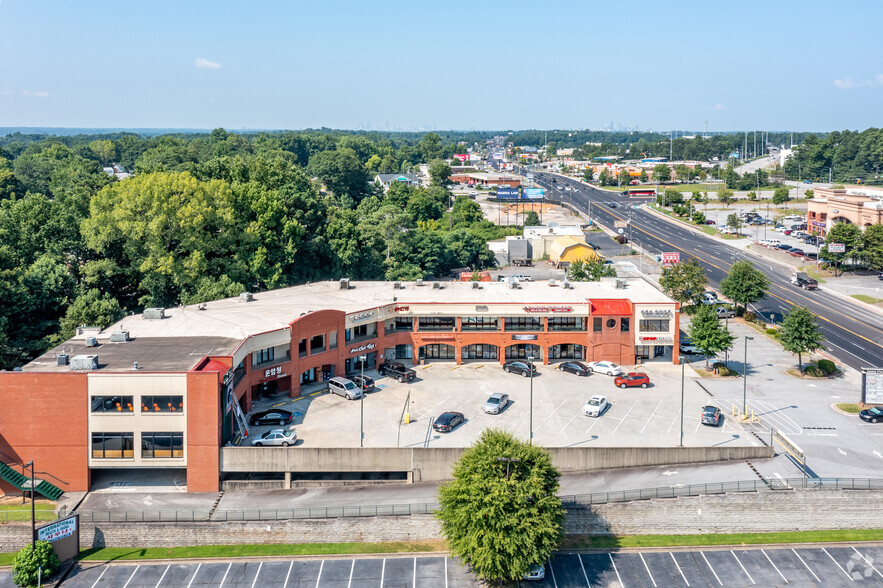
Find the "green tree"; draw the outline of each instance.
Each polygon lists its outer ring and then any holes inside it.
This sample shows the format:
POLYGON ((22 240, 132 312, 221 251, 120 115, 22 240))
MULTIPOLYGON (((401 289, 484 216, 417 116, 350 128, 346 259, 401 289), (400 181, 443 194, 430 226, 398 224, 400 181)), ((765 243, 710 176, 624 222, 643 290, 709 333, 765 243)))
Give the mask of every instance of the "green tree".
POLYGON ((13 581, 17 586, 26 587, 36 586, 40 576, 44 579, 52 575, 60 567, 60 561, 49 541, 35 541, 33 548, 30 543, 20 550, 13 559, 13 581))
POLYGON ((883 224, 877 224, 866 227, 862 236, 862 246, 863 254, 869 266, 873 269, 878 271, 883 270, 883 224))
POLYGON ((359 160, 355 152, 350 149, 341 149, 343 150, 324 151, 311 157, 308 167, 309 173, 318 177, 330 191, 339 197, 348 196, 358 203, 367 193, 370 179, 367 169, 359 160))
POLYGON ((736 201, 733 191, 729 189, 724 189, 718 192, 718 200, 727 207, 731 204, 736 201))
POLYGON ((95 155, 103 166, 107 166, 116 161, 118 155, 116 146, 113 141, 107 140, 96 140, 89 143, 89 148, 95 155))
POLYGON ((690 259, 689 261, 672 264, 671 266, 663 268, 659 283, 665 292, 672 298, 682 304, 699 304, 707 283, 705 272, 695 259, 690 259))
POLYGON ((442 141, 440 135, 434 132, 430 132, 423 136, 417 146, 418 151, 422 161, 427 163, 442 156, 442 141))
POLYGON ((691 341, 706 357, 706 369, 709 363, 709 357, 726 350, 730 349, 735 338, 718 318, 712 305, 701 304, 692 316, 690 321, 689 336, 691 341))
MULTIPOLYGON (((106 293, 102 294, 98 290, 93 288, 86 291, 75 299, 68 307, 60 322, 61 326, 60 341, 65 341, 73 336, 77 327, 85 325, 106 328, 121 318, 123 313, 118 301, 106 293)), ((240 289, 235 295, 243 290, 240 289)))
POLYGON ((639 181, 643 183, 644 183, 648 182, 649 178, 647 173, 645 169, 642 169, 639 176, 639 181))
POLYGON ((734 213, 730 213, 727 218, 726 225, 731 228, 736 229, 741 228, 741 222, 738 216, 734 213))
POLYGON ((797 354, 799 369, 802 370, 802 354, 809 353, 824 348, 825 337, 821 331, 814 315, 804 307, 794 307, 785 317, 778 334, 785 350, 797 354))
POLYGON ((749 191, 747 195, 747 199, 751 201, 753 201, 757 199, 757 193, 754 191, 749 191))
POLYGON ((609 180, 609 174, 607 170, 608 169, 602 169, 602 170, 599 174, 599 176, 598 181, 599 185, 604 186, 608 184, 609 180))
POLYGON ((739 261, 734 263, 727 277, 721 281, 721 292, 727 297, 747 309, 747 305, 756 302, 764 297, 770 286, 770 281, 765 274, 755 268, 750 261, 739 261))
POLYGON ((782 204, 790 200, 789 191, 786 187, 779 187, 775 189, 772 200, 773 204, 778 205, 782 204))
POLYGON ((616 271, 612 264, 607 264, 599 257, 592 257, 584 260, 580 259, 571 262, 567 269, 567 279, 575 282, 600 281, 601 277, 616 277, 616 271))
POLYGON ((524 216, 523 222, 524 226, 540 226, 540 220, 539 216, 536 212, 531 210, 524 216))
POLYGON ((664 164, 657 164, 653 169, 653 180, 656 182, 663 183, 667 182, 671 180, 671 170, 668 165, 664 164))
POLYGON ((820 249, 826 259, 832 259, 840 261, 849 256, 853 255, 853 252, 861 247, 862 243, 862 235, 861 230, 857 226, 850 223, 844 223, 840 222, 833 225, 827 234, 825 240, 825 245, 820 249), (845 245, 845 253, 833 253, 828 250, 828 244, 832 243, 841 243, 845 245))
POLYGON ((445 162, 440 160, 437 160, 430 165, 429 172, 432 186, 446 187, 451 184, 450 178, 452 174, 451 166, 445 162))
POLYGON ((583 174, 583 179, 588 182, 592 182, 594 175, 593 169, 590 167, 586 167, 583 174))
POLYGON ((814 197, 814 190, 809 189, 811 190, 806 190, 804 193, 805 198, 808 199, 813 199, 814 197))
POLYGON ((562 535, 561 527, 565 511, 557 494, 559 487, 559 473, 553 465, 548 451, 518 440, 507 432, 486 428, 475 445, 466 450, 453 469, 453 480, 442 485, 439 490, 440 508, 437 515, 442 527, 441 532, 453 554, 485 581, 490 582, 520 579, 532 566, 545 563, 557 547, 562 535))

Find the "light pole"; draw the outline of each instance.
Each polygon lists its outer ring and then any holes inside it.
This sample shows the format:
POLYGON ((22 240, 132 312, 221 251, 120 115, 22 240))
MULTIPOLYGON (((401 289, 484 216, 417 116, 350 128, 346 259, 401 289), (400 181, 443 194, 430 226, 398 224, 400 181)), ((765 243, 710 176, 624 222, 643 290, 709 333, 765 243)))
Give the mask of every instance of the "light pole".
POLYGON ((35 518, 35 505, 34 501, 35 497, 35 482, 34 463, 32 459, 26 464, 22 465, 23 469, 29 467, 31 471, 31 480, 30 489, 31 507, 32 539, 31 552, 33 555, 35 548, 36 535, 35 518))
POLYGON ((364 366, 368 356, 362 355, 358 357, 361 365, 360 395, 360 447, 363 447, 364 435, 364 398, 365 394, 364 377, 364 366))
POLYGON ((532 444, 533 436, 533 428, 532 424, 533 420, 533 386, 532 384, 534 371, 533 364, 533 355, 528 355, 527 357, 529 365, 530 373, 530 409, 529 426, 530 430, 529 439, 529 444, 533 445, 532 444))
POLYGON ((685 369, 686 361, 684 357, 679 357, 682 369, 681 386, 680 422, 680 436, 679 447, 683 447, 684 429, 684 401, 685 379, 685 369))
POLYGON ((743 372, 743 415, 747 415, 747 347, 748 340, 753 340, 754 338, 749 336, 745 336, 744 349, 743 372))
POLYGON ((521 462, 521 458, 509 458, 497 457, 495 461, 505 461, 507 464, 506 477, 507 482, 510 477, 510 463, 515 462, 521 462))

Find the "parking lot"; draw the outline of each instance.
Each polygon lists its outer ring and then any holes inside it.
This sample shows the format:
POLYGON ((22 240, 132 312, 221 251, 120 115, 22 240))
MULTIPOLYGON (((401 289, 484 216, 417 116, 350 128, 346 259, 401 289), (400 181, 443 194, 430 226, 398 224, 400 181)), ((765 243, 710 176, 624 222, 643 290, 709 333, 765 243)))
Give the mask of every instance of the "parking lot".
MULTIPOLYGON (((754 586, 883 586, 879 563, 883 558, 883 548, 876 546, 839 546, 831 547, 716 548, 701 550, 663 550, 619 552, 559 553, 545 566, 545 580, 518 584, 554 588, 585 587, 722 587, 731 588, 754 586)), ((479 586, 478 582, 454 558, 428 555, 416 557, 373 557, 352 559, 248 561, 197 563, 97 565, 76 570, 62 585, 73 588, 122 587, 126 588, 263 587, 307 587, 324 588, 376 586, 437 587, 479 586)), ((0 584, 7 580, 0 571, 0 584)))
MULTIPOLYGON (((607 446, 611 447, 672 446, 679 442, 680 430, 681 368, 666 362, 652 362, 636 368, 650 376, 651 387, 620 389, 614 386, 613 377, 597 373, 584 377, 561 372, 553 365, 537 365, 539 373, 532 379, 533 408, 531 412, 531 379, 504 372, 497 362, 456 364, 440 362, 416 367, 417 381, 403 384, 369 370, 379 388, 365 395, 364 404, 324 392, 274 403, 279 407, 292 412, 298 436, 297 446, 324 447, 358 447, 363 408, 366 447, 464 447, 470 445, 486 427, 496 427, 506 430, 523 439, 528 439, 532 421, 535 443, 547 446, 607 446), (462 412, 466 421, 449 433, 433 432, 432 422, 445 411, 462 412), (582 413, 583 406, 592 395, 607 395, 611 406, 600 418, 585 417, 582 413), (484 414, 482 407, 492 393, 508 393, 512 402, 498 415, 484 414), (398 425, 403 414, 411 421, 398 425)), ((688 366, 684 383, 684 444, 689 446, 736 445, 753 445, 759 442, 725 416, 722 425, 713 427, 700 425, 701 408, 713 400, 696 381, 695 374, 688 366)), ((276 426, 250 427, 251 438, 276 426)), ((721 403, 720 408, 728 415, 732 405, 721 403)))

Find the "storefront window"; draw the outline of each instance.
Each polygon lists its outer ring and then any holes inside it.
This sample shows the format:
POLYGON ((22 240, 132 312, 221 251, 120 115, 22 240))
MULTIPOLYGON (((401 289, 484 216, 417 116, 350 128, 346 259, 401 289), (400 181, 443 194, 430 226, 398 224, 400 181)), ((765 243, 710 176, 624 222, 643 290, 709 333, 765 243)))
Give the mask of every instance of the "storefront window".
POLYGON ((320 353, 325 351, 325 335, 315 335, 310 340, 310 354, 320 353))
POLYGON ((110 459, 117 459, 134 458, 134 433, 109 433, 93 432, 91 436, 91 453, 93 458, 110 459))
POLYGON ((133 412, 133 396, 93 396, 91 400, 91 410, 93 413, 116 412, 133 412))
POLYGON ((183 433, 177 432, 145 432, 141 434, 141 458, 178 458, 184 456, 183 449, 183 433))
POLYGON ((301 374, 300 381, 301 385, 305 384, 317 382, 316 375, 316 368, 312 368, 301 374))
POLYGON ((183 396, 178 395, 176 396, 141 396, 141 413, 158 413, 183 412, 183 396))
POLYGON ((506 347, 505 354, 505 359, 527 359, 528 356, 532 356, 535 362, 538 361, 542 361, 542 349, 540 346, 532 344, 518 344, 506 347))
POLYGON ((595 317, 593 320, 593 332, 598 333, 602 332, 603 319, 599 317, 595 317))
POLYGON ((629 332, 630 330, 630 318, 621 318, 620 321, 620 328, 621 332, 629 332))
POLYGON ((420 348, 421 359, 437 359, 456 360, 456 349, 454 346, 443 344, 428 344, 420 348))
POLYGON ((554 345, 549 348, 549 359, 584 359, 584 346, 577 344, 562 344, 560 345, 554 345))
POLYGON ((586 331, 586 318, 582 317, 549 317, 548 321, 549 331, 586 331))
POLYGON ((461 318, 461 331, 495 331, 499 330, 497 317, 471 316, 461 318))
POLYGON ((418 331, 454 331, 456 322, 454 317, 420 317, 418 320, 418 331))
POLYGON ((639 325, 640 332, 669 332, 670 319, 641 319, 639 325))
POLYGON ((498 359, 498 347, 494 345, 484 344, 473 344, 465 346, 461 349, 462 359, 498 359))
POLYGON ((505 317, 505 331, 542 331, 543 329, 541 317, 505 317))

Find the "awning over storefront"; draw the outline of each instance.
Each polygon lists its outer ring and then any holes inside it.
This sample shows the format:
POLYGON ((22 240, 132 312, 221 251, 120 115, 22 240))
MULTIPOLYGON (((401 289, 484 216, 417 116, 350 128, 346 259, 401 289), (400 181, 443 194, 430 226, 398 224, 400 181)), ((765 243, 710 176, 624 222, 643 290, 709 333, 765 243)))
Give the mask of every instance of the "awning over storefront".
POLYGON ((626 299, 590 299, 591 307, 591 315, 618 316, 632 316, 633 312, 631 300, 626 299))

